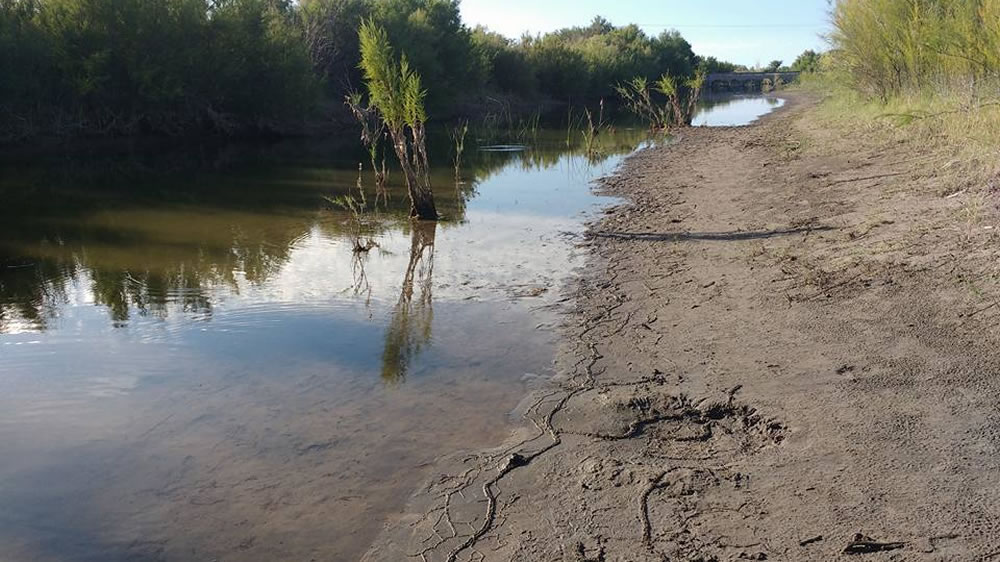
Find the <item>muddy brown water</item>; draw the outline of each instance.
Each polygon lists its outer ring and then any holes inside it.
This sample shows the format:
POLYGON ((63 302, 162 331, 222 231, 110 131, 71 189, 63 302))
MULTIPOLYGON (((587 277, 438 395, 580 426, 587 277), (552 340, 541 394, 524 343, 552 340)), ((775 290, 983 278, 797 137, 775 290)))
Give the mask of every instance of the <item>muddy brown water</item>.
MULTIPOLYGON (((646 141, 643 131, 620 130, 602 139, 599 154, 587 154, 563 132, 543 131, 504 150, 468 150, 458 182, 451 167, 434 170, 433 181, 444 220, 436 225, 406 221, 405 193, 391 176, 388 202, 366 220, 363 232, 379 244, 364 255, 352 253, 353 217, 323 200, 357 189, 359 152, 350 148, 290 142, 266 146, 120 147, 13 157, 0 161, 0 391, 0 560, 355 560, 423 480, 438 456, 498 442, 509 432, 509 414, 530 386, 552 374, 561 286, 585 256, 575 246, 588 214, 607 201, 590 192, 590 181, 613 171, 624 156, 646 141)), ((373 199, 371 177, 360 177, 373 199)), ((450 160, 443 148, 434 161, 450 160)))

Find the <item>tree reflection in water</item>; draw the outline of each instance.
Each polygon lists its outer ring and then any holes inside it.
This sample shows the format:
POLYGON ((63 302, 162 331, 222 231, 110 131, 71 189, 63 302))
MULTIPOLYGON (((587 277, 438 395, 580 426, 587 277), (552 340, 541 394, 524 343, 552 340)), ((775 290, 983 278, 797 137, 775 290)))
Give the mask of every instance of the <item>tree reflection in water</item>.
MULTIPOLYGON (((25 154, 0 153, 0 333, 50 330, 64 311, 85 302, 104 307, 112 326, 124 327, 139 317, 165 318, 180 311, 200 320, 214 317, 220 298, 258 288, 268 296, 267 286, 286 270, 299 245, 314 236, 329 240, 350 240, 353 223, 342 209, 330 208, 323 199, 357 192, 358 162, 368 156, 348 148, 312 142, 289 141, 272 145, 183 146, 85 149, 25 154)), ((591 154, 580 143, 579 131, 539 131, 534 145, 518 152, 466 150, 458 180, 452 166, 433 169, 438 211, 451 225, 464 223, 468 202, 477 196, 479 187, 500 173, 547 170, 564 163, 577 181, 585 181, 588 167, 606 155, 627 153, 645 138, 645 130, 619 129, 599 136, 591 154)), ((382 218, 365 227, 365 238, 393 234, 409 212, 398 173, 375 198, 382 218)), ((372 259, 360 254, 354 264, 355 294, 369 305, 374 297, 365 269, 372 259)))
POLYGON ((413 221, 411 228, 411 242, 409 258, 403 279, 399 299, 391 313, 390 320, 386 328, 382 362, 382 379, 387 383, 394 384, 403 382, 412 361, 431 340, 433 316, 432 283, 435 239, 437 223, 433 221, 413 221), (413 299, 415 285, 418 289, 418 299, 413 299))
POLYGON ((364 295, 365 303, 365 307, 368 312, 369 320, 372 316, 371 307, 373 288, 366 271, 366 264, 368 257, 368 252, 354 252, 352 260, 352 270, 353 284, 351 288, 355 296, 359 296, 364 295))

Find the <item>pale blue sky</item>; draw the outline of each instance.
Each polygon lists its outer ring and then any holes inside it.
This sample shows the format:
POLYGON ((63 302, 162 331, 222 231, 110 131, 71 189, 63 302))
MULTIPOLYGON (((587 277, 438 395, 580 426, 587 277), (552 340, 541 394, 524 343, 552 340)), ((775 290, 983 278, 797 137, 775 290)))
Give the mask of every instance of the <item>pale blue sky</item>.
POLYGON ((461 0, 463 20, 471 27, 481 24, 510 37, 518 37, 525 31, 533 34, 566 27, 588 24, 595 15, 601 15, 617 26, 636 22, 649 34, 658 34, 665 29, 677 29, 692 45, 696 53, 750 66, 781 58, 788 65, 804 49, 825 50, 825 42, 818 36, 828 31, 829 0, 461 0))

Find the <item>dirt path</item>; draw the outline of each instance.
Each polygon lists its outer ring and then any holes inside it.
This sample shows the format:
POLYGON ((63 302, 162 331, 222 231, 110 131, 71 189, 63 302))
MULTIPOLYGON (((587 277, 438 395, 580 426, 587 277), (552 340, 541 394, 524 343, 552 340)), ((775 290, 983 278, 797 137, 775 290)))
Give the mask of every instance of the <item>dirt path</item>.
POLYGON ((871 135, 828 126, 807 97, 792 94, 786 108, 750 128, 686 130, 673 144, 639 153, 603 188, 628 199, 593 226, 587 242, 593 256, 576 289, 576 308, 567 316, 559 379, 527 401, 523 414, 532 422, 501 449, 453 458, 442 476, 416 495, 407 516, 385 532, 367 560, 686 561, 739 560, 1000 560, 1000 365, 996 332, 1000 311, 995 298, 997 242, 984 201, 966 194, 946 148, 874 140, 871 135))

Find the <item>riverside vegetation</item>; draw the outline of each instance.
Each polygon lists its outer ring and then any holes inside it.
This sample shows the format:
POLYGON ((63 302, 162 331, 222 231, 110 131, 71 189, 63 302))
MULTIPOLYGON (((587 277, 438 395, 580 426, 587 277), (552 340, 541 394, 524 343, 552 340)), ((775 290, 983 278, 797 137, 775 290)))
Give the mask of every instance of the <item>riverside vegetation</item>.
POLYGON ((699 96, 705 80, 704 72, 698 71, 693 78, 682 81, 668 74, 664 74, 652 85, 652 91, 660 94, 666 98, 665 104, 655 101, 647 80, 640 76, 616 88, 619 95, 633 113, 649 122, 652 129, 665 129, 672 126, 681 127, 690 125, 696 109, 699 96))
POLYGON ((614 96, 614 86, 640 76, 653 80, 665 73, 686 80, 697 71, 733 70, 737 66, 694 54, 690 44, 675 30, 648 37, 636 24, 616 27, 599 16, 590 25, 512 40, 483 28, 471 29, 461 21, 458 0, 4 0, 0 0, 0 89, 0 140, 9 141, 47 135, 69 136, 212 133, 230 135, 303 133, 333 126, 355 126, 342 101, 363 82, 358 30, 365 20, 384 29, 398 53, 405 53, 410 67, 435 88, 427 92, 427 111, 440 119, 526 108, 528 112, 557 103, 580 104, 614 96))
MULTIPOLYGON (((363 22, 360 30, 361 62, 371 107, 354 111, 361 114, 376 113, 389 135, 406 183, 410 204, 410 217, 433 220, 438 218, 430 183, 426 141, 426 111, 424 105, 426 93, 422 86, 420 75, 411 68, 405 54, 397 61, 386 31, 370 21, 363 22)), ((358 95, 350 95, 348 100, 358 100, 358 95)))
POLYGON ((921 139, 925 143, 943 143, 951 147, 957 155, 949 169, 968 176, 970 182, 989 187, 994 185, 1000 168, 997 164, 997 150, 1000 145, 1000 25, 1000 0, 838 0, 832 11, 831 51, 809 63, 819 72, 808 75, 804 84, 829 95, 825 110, 827 118, 867 128, 874 133, 921 139))

